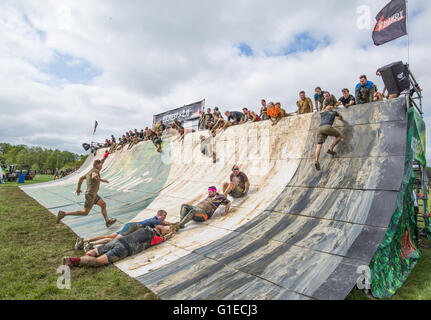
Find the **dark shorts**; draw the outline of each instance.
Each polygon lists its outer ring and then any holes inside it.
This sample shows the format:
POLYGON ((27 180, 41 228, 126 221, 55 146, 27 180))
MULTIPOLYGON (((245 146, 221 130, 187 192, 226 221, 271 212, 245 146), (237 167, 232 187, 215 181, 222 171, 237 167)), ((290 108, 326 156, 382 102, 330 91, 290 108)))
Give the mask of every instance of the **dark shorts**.
POLYGON ((192 220, 194 220, 196 222, 202 222, 206 221, 211 218, 212 214, 213 213, 208 213, 203 210, 203 209, 196 206, 192 206, 187 204, 183 204, 182 207, 182 215, 181 219, 186 216, 189 212, 193 210, 193 215, 194 213, 192 220))
POLYGON ((317 143, 319 144, 323 144, 326 140, 328 136, 338 137, 342 134, 339 132, 330 125, 325 125, 320 127, 317 136, 317 143))
POLYGON ((121 230, 116 233, 119 234, 125 236, 131 233, 132 233, 142 227, 142 225, 143 224, 139 223, 138 223, 133 222, 125 224, 121 230))
POLYGON ((154 138, 153 141, 154 145, 161 144, 162 143, 162 139, 158 137, 156 138, 154 138))
POLYGON ((208 220, 211 216, 210 216, 202 210, 199 212, 195 212, 193 219, 196 222, 204 222, 208 220))
POLYGON ((98 195, 94 196, 89 194, 85 194, 85 201, 84 208, 89 209, 90 209, 102 198, 98 195))
POLYGON ((109 263, 113 263, 125 258, 129 255, 128 250, 122 243, 118 241, 118 239, 112 241, 97 248, 98 254, 99 252, 99 256, 106 254, 106 255, 108 259, 109 263))
POLYGON ((237 185, 236 186, 229 194, 230 195, 235 198, 240 198, 244 196, 245 196, 245 188, 240 187, 242 186, 237 185))

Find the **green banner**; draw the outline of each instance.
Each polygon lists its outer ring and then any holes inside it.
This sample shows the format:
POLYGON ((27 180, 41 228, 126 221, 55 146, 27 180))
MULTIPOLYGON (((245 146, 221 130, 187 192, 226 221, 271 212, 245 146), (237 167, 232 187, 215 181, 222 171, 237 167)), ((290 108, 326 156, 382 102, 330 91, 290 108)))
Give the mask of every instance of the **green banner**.
POLYGON ((410 109, 413 110, 413 116, 415 124, 414 128, 415 130, 413 139, 412 143, 412 147, 414 154, 414 160, 419 162, 423 167, 426 167, 426 127, 425 123, 418 113, 412 108, 410 109))
POLYGON ((420 252, 417 245, 417 240, 415 234, 416 223, 414 217, 414 211, 413 188, 414 182, 413 161, 418 161, 424 166, 426 166, 425 149, 425 123, 412 107, 408 113, 408 128, 404 171, 403 178, 393 215, 384 238, 370 264, 370 280, 373 295, 378 298, 390 297, 401 287, 416 264, 420 257, 420 252))

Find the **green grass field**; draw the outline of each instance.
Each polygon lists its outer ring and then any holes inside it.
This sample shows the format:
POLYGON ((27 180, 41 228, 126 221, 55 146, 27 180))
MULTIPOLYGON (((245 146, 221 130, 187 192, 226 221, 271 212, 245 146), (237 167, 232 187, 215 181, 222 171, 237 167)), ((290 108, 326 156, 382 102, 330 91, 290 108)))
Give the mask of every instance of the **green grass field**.
MULTIPOLYGON (((71 289, 57 289, 57 280, 60 275, 56 272, 61 263, 61 259, 64 255, 77 256, 83 253, 72 250, 77 236, 64 224, 56 224, 54 215, 20 190, 17 183, 8 183, 0 186, 0 253, 0 299, 153 299, 158 299, 155 295, 141 284, 112 265, 96 269, 78 268, 72 270, 71 277, 71 289)), ((427 272, 431 269, 431 242, 425 240, 421 248, 422 257, 403 286, 390 300, 414 300, 431 299, 431 273, 427 272)), ((351 300, 367 300, 373 299, 355 288, 346 299, 351 300)), ((53 176, 36 176, 32 183, 51 181, 53 176)))
MULTIPOLYGON (((61 259, 64 255, 79 256, 83 253, 72 250, 77 236, 64 224, 56 224, 54 215, 28 196, 17 187, 17 183, 8 183, 0 186, 0 250, 0 299, 146 299, 158 299, 155 295, 136 280, 130 277, 112 265, 96 269, 75 268, 71 272, 71 289, 57 289, 57 279, 61 275, 57 273, 57 269, 61 264, 61 259)), ((50 176, 37 176, 33 183, 53 180, 50 176)))

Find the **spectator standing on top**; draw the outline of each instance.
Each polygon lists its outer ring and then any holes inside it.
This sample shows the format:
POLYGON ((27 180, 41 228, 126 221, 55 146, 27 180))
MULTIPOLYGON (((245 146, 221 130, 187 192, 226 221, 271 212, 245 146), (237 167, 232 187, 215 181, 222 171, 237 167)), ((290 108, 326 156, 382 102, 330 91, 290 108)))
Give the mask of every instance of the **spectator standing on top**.
POLYGON ((313 112, 313 105, 311 99, 307 97, 305 91, 301 91, 299 94, 300 100, 298 100, 296 104, 297 104, 298 110, 298 115, 300 115, 313 112))
POLYGON ((370 81, 368 81, 366 75, 361 75, 360 78, 360 82, 356 85, 355 94, 355 99, 357 104, 364 104, 373 102, 375 90, 375 88, 374 84, 370 81))
POLYGON ((267 100, 263 99, 261 101, 262 108, 261 106, 260 114, 260 118, 263 120, 269 120, 269 118, 267 114, 267 108, 266 101, 267 100))
POLYGON ((324 95, 322 94, 324 93, 320 87, 316 87, 315 91, 315 95, 314 96, 316 112, 318 112, 322 110, 323 106, 324 95))
POLYGON ((204 120, 204 129, 210 129, 211 126, 212 128, 212 124, 209 124, 213 122, 213 116, 210 108, 207 108, 207 112, 205 113, 204 120))

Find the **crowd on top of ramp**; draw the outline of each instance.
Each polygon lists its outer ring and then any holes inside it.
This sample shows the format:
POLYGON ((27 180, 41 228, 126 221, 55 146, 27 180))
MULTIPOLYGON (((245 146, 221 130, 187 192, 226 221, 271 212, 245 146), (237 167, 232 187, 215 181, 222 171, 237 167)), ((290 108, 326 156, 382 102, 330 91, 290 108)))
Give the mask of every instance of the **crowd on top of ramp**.
MULTIPOLYGON (((284 117, 324 111, 327 106, 331 106, 336 109, 342 106, 346 109, 356 105, 396 98, 400 95, 408 92, 402 92, 390 91, 385 86, 382 92, 379 92, 377 86, 372 82, 368 80, 366 75, 361 75, 359 83, 355 87, 355 92, 353 96, 348 88, 341 89, 342 96, 338 99, 328 91, 323 90, 321 87, 315 87, 314 102, 307 96, 305 91, 299 91, 299 99, 296 103, 297 111, 288 114, 279 102, 268 102, 264 99, 261 100, 261 105, 260 112, 256 112, 245 107, 240 111, 225 111, 226 121, 218 107, 215 107, 213 111, 209 108, 201 114, 198 126, 199 130, 209 130, 214 138, 221 131, 226 129, 231 126, 240 125, 250 122, 254 122, 270 120, 274 126, 284 117)), ((179 134, 181 140, 186 132, 195 132, 195 130, 187 130, 180 121, 175 118, 173 122, 166 124, 161 120, 152 128, 147 127, 139 131, 136 129, 125 132, 122 136, 117 138, 113 135, 102 144, 98 144, 94 151, 100 148, 109 148, 109 154, 122 150, 125 146, 129 151, 134 145, 144 141, 152 141, 158 152, 161 152, 162 137, 179 134)), ((412 89, 408 94, 413 95, 416 90, 412 89)), ((381 77, 379 69, 375 75, 381 77)))

